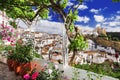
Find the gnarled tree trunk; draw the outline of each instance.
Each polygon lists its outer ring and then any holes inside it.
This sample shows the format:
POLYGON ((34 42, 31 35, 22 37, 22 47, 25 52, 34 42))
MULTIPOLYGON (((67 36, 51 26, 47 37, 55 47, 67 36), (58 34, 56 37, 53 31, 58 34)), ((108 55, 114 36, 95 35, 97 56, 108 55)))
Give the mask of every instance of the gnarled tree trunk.
POLYGON ((74 48, 72 56, 70 60, 69 65, 71 65, 75 62, 73 62, 76 54, 77 54, 77 50, 75 49, 74 48))

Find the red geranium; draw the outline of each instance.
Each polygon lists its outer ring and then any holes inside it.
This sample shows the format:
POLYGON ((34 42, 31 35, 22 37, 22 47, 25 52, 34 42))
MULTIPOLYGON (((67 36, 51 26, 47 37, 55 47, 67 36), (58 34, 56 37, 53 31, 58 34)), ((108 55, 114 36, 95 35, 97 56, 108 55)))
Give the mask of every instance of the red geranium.
POLYGON ((32 79, 33 80, 34 80, 38 77, 39 73, 38 72, 34 72, 31 77, 32 79))

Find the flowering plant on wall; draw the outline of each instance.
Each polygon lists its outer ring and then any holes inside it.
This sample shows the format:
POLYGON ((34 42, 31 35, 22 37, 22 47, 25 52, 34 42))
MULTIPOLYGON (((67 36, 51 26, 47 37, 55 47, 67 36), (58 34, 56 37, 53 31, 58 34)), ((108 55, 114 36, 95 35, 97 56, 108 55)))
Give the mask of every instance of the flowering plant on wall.
POLYGON ((37 69, 33 69, 31 72, 24 75, 24 79, 27 80, 71 80, 67 78, 69 77, 65 76, 64 77, 63 71, 59 69, 58 65, 56 65, 52 63, 45 63, 43 67, 39 72, 37 71, 35 70, 37 69))
POLYGON ((12 26, 8 26, 6 25, 0 24, 0 38, 2 41, 6 41, 10 43, 12 45, 14 45, 15 41, 16 43, 16 38, 18 35, 15 31, 15 30, 12 26))

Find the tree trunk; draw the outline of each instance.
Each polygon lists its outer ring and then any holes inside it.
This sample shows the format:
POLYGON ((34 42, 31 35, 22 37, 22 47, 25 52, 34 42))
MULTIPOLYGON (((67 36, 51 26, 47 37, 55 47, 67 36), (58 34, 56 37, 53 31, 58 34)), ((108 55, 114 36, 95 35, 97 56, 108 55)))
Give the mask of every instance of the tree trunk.
POLYGON ((70 60, 69 64, 72 65, 73 63, 73 61, 77 52, 78 51, 74 49, 73 52, 73 54, 70 60))

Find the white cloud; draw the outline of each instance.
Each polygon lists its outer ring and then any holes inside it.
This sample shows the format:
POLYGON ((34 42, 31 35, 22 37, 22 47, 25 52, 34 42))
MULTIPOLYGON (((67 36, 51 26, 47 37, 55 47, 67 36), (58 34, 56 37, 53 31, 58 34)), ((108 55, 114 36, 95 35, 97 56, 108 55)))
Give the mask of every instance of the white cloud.
POLYGON ((114 15, 114 16, 109 17, 111 18, 107 18, 107 21, 120 21, 120 16, 118 15, 114 15))
POLYGON ((67 5, 68 6, 72 6, 74 4, 72 2, 68 2, 67 5))
POLYGON ((48 16, 48 20, 51 20, 52 19, 52 15, 50 16, 48 16))
POLYGON ((100 9, 99 10, 95 9, 91 9, 90 12, 97 14, 99 13, 100 9))
POLYGON ((82 6, 81 4, 78 8, 79 10, 83 10, 88 9, 87 5, 82 4, 82 6))
POLYGON ((117 11, 118 14, 120 14, 120 11, 117 11))
POLYGON ((90 11, 91 12, 97 14, 101 11, 103 11, 107 9, 109 7, 106 7, 97 9, 92 8, 90 11))
POLYGON ((120 26, 120 22, 109 22, 109 26, 114 27, 116 26, 120 26))
POLYGON ((102 27, 102 25, 101 24, 97 24, 96 27, 102 27))
POLYGON ((116 15, 112 16, 109 18, 104 22, 102 24, 103 27, 106 28, 107 33, 108 32, 120 32, 120 16, 116 15))
POLYGON ((96 22, 104 22, 105 20, 104 16, 100 15, 94 15, 94 18, 96 22))
POLYGON ((91 27, 87 25, 88 26, 80 25, 74 25, 78 27, 83 31, 91 31, 95 29, 91 27))
MULTIPOLYGON (((31 28, 32 31, 44 32, 52 34, 62 34, 62 31, 65 30, 64 25, 65 24, 57 22, 53 22, 46 20, 41 20, 36 23, 38 24, 33 24, 31 28)), ((88 26, 78 25, 74 25, 76 26, 80 26, 81 29, 84 30, 92 31, 94 29, 88 26)), ((19 23, 19 27, 20 26, 23 28, 27 28, 27 26, 23 23, 25 22, 20 21, 19 23)))
POLYGON ((120 27, 107 27, 106 30, 108 32, 120 32, 120 27))
MULTIPOLYGON (((36 23, 38 24, 32 24, 31 28, 33 31, 44 32, 51 34, 62 34, 62 30, 65 29, 63 23, 56 22, 52 22, 47 20, 41 20, 36 23)), ((20 20, 19 26, 21 26, 23 28, 27 28, 27 26, 21 21, 20 20)))
POLYGON ((101 10, 105 10, 109 7, 105 7, 101 10))
POLYGON ((85 23, 89 22, 90 18, 89 20, 89 17, 83 16, 85 17, 81 17, 79 15, 77 21, 80 22, 84 22, 85 23))
POLYGON ((119 27, 120 25, 120 16, 116 15, 113 16, 109 18, 107 18, 107 19, 103 24, 102 22, 103 26, 110 27, 119 27))
POLYGON ((42 20, 36 25, 33 25, 33 29, 34 27, 35 26, 35 30, 49 33, 54 34, 62 34, 62 28, 64 27, 62 23, 55 22, 51 22, 46 20, 42 20))
POLYGON ((109 22, 105 22, 101 25, 103 26, 108 27, 119 27, 120 26, 120 22, 115 21, 111 21, 109 22))
POLYGON ((88 26, 81 26, 80 25, 81 29, 91 31, 93 30, 93 28, 88 26))
POLYGON ((113 16, 109 18, 106 19, 109 20, 114 20, 116 18, 113 16))
POLYGON ((115 20, 118 21, 120 21, 120 16, 116 16, 115 20))

